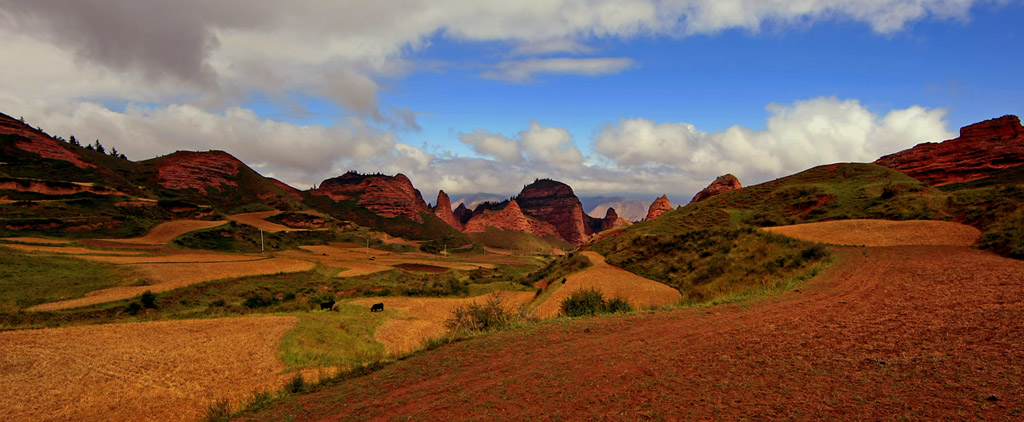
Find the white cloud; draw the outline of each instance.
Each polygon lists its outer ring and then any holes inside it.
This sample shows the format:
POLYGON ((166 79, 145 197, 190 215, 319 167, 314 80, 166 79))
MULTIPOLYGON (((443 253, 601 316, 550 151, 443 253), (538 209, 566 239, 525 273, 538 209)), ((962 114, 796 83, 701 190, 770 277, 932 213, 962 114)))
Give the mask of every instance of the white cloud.
POLYGON ((687 123, 659 123, 644 119, 621 119, 617 125, 607 125, 600 131, 594 145, 595 150, 622 168, 671 167, 705 180, 726 173, 735 173, 744 183, 759 182, 797 172, 821 164, 850 161, 871 162, 883 155, 908 148, 920 142, 944 140, 956 136, 946 130, 945 111, 941 109, 927 110, 918 106, 892 111, 880 118, 866 109, 857 100, 839 100, 835 98, 818 98, 787 105, 774 104, 767 107, 771 114, 763 131, 734 126, 720 132, 704 132, 687 123))
POLYGON ((534 75, 539 73, 560 74, 570 74, 592 76, 596 76, 619 73, 634 66, 634 61, 629 58, 562 58, 534 59, 518 61, 508 61, 499 63, 492 69, 483 73, 481 77, 520 83, 531 81, 534 75))
POLYGON ((583 162, 584 158, 577 146, 572 143, 572 137, 567 129, 542 126, 533 119, 530 123, 530 128, 519 132, 519 137, 528 155, 532 161, 546 164, 561 170, 570 170, 579 168, 583 162))
POLYGON ((468 134, 462 133, 459 134, 460 141, 468 145, 478 154, 489 157, 493 157, 501 161, 511 163, 519 163, 523 161, 523 156, 519 143, 503 135, 493 133, 479 128, 468 134))

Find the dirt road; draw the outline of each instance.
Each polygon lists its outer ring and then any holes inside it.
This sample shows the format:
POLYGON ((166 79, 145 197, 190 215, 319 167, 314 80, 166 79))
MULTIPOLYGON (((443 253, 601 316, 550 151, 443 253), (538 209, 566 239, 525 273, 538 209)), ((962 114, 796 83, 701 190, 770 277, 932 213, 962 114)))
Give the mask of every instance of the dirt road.
POLYGON ((741 304, 618 317, 607 317, 541 325, 532 329, 454 343, 401 361, 377 372, 279 406, 252 419, 312 421, 413 419, 426 420, 738 420, 747 418, 777 420, 899 420, 975 419, 1006 420, 1024 418, 1024 346, 1024 263, 965 247, 949 246, 836 247, 836 263, 796 291, 741 304))

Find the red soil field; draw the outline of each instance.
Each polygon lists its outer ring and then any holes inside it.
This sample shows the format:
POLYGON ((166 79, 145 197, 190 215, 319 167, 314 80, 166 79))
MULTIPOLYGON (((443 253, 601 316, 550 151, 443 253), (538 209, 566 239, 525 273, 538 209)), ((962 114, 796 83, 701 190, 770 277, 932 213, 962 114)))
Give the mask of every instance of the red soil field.
POLYGON ((339 421, 344 420, 733 420, 750 419, 784 420, 1009 420, 1024 417, 1024 346, 1024 263, 966 247, 948 246, 836 247, 836 263, 795 291, 737 304, 655 313, 568 321, 454 343, 406 359, 384 369, 289 402, 247 420, 339 421))

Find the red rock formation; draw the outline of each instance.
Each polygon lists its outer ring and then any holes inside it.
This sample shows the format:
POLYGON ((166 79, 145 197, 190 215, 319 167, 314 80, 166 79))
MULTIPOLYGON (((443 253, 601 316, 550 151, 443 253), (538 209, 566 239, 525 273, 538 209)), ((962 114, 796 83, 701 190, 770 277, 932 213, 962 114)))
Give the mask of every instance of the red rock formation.
POLYGON ((701 201, 728 191, 742 189, 742 186, 737 178, 731 174, 728 174, 718 177, 704 189, 695 195, 690 204, 701 201))
POLYGON ((605 217, 601 221, 601 228, 599 231, 609 230, 628 226, 632 224, 630 221, 619 217, 614 208, 608 207, 605 217))
POLYGON ((418 222, 423 221, 419 213, 423 211, 430 212, 419 191, 415 189, 407 177, 399 173, 394 176, 376 175, 363 175, 353 172, 349 172, 341 176, 323 181, 318 188, 310 191, 311 194, 327 196, 335 201, 346 200, 356 200, 358 205, 368 209, 378 215, 384 217, 397 217, 402 216, 418 222))
POLYGON ((239 173, 239 169, 245 165, 235 157, 223 151, 196 152, 188 151, 179 151, 159 159, 157 166, 157 183, 166 188, 178 190, 189 189, 194 189, 204 194, 208 193, 206 188, 214 188, 223 189, 223 186, 237 187, 235 180, 239 173))
POLYGON ((516 200, 511 200, 505 207, 499 210, 489 209, 483 209, 481 213, 474 215, 465 225, 464 231, 468 233, 481 232, 485 231, 487 227, 493 227, 505 230, 511 230, 531 233, 542 237, 552 235, 559 235, 557 229, 552 225, 534 218, 529 217, 524 214, 516 200))
POLYGON ((440 219, 446 223, 458 229, 462 227, 452 210, 449 196, 442 190, 440 190, 437 198, 436 205, 433 210, 434 214, 440 219))
POLYGON ((997 170, 1024 164, 1024 130, 1017 116, 1008 115, 1002 117, 970 125, 962 128, 959 137, 939 143, 921 143, 907 150, 882 157, 874 163, 898 170, 916 179, 933 186, 969 181, 987 177, 997 170))
POLYGON ((462 225, 466 224, 473 215, 473 211, 469 210, 464 203, 460 203, 453 213, 457 221, 462 225))
POLYGON ((654 201, 649 208, 646 220, 652 220, 657 218, 664 213, 671 210, 671 204, 669 200, 665 194, 654 201))
POLYGON ((522 209, 524 214, 528 215, 550 224, 556 228, 560 237, 576 246, 586 242, 590 235, 601 229, 601 219, 595 219, 585 214, 581 203, 567 184, 547 179, 536 181, 523 189, 517 199, 522 209))
POLYGON ((66 148, 61 142, 54 139, 48 135, 18 120, 4 114, 0 113, 0 134, 16 135, 22 138, 15 142, 15 146, 19 149, 36 154, 44 158, 54 159, 67 161, 80 168, 96 168, 95 164, 85 161, 81 155, 66 148))

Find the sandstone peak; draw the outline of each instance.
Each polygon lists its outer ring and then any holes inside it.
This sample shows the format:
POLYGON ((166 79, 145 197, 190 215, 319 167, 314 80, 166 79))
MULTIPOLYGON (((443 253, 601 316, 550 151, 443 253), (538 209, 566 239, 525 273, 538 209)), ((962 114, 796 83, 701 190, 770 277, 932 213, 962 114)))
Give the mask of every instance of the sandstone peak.
POLYGON ((657 218, 663 214, 671 209, 671 204, 666 194, 658 198, 650 205, 646 219, 647 220, 652 220, 657 218))
POLYGON ((178 190, 195 189, 204 195, 208 193, 208 188, 215 188, 219 189, 223 186, 238 187, 236 179, 240 169, 246 165, 232 155, 225 152, 215 150, 202 152, 192 151, 178 151, 163 157, 156 159, 157 183, 166 188, 178 190))
POLYGON ((582 204, 571 188, 567 184, 549 179, 538 179, 529 185, 525 186, 517 198, 519 206, 524 214, 548 223, 556 228, 560 237, 576 246, 585 242, 591 234, 600 231, 601 219, 596 219, 585 214, 582 204))
POLYGON ((609 219, 613 219, 613 220, 618 218, 618 215, 613 207, 609 207, 606 212, 604 219, 608 220, 609 219))
POLYGON ((484 232, 489 226, 505 230, 519 231, 533 234, 541 237, 553 235, 557 236, 558 232, 555 227, 548 223, 526 215, 522 211, 517 201, 512 199, 502 209, 478 208, 480 212, 473 215, 465 225, 465 233, 484 232))
POLYGON ((987 177, 998 170, 1024 164, 1024 130, 1017 116, 1008 115, 998 118, 988 120, 963 127, 960 132, 960 137, 939 143, 923 143, 906 150, 881 157, 875 164, 895 169, 927 184, 935 186, 981 179, 987 177))
POLYGON ((433 210, 435 215, 444 222, 456 228, 460 228, 461 226, 452 209, 450 199, 448 195, 443 190, 439 190, 437 198, 436 205, 433 210))
POLYGON ((365 207, 379 216, 391 218, 402 216, 418 222, 423 221, 419 213, 423 211, 429 211, 420 193, 406 176, 399 174, 392 176, 380 174, 365 175, 350 171, 341 176, 325 180, 320 184, 319 188, 311 190, 311 194, 327 196, 335 201, 350 200, 355 200, 359 206, 365 207))
POLYGON ((696 194, 690 202, 690 204, 701 201, 728 191, 742 189, 742 186, 737 178, 731 174, 727 174, 717 177, 714 181, 701 191, 696 194))

